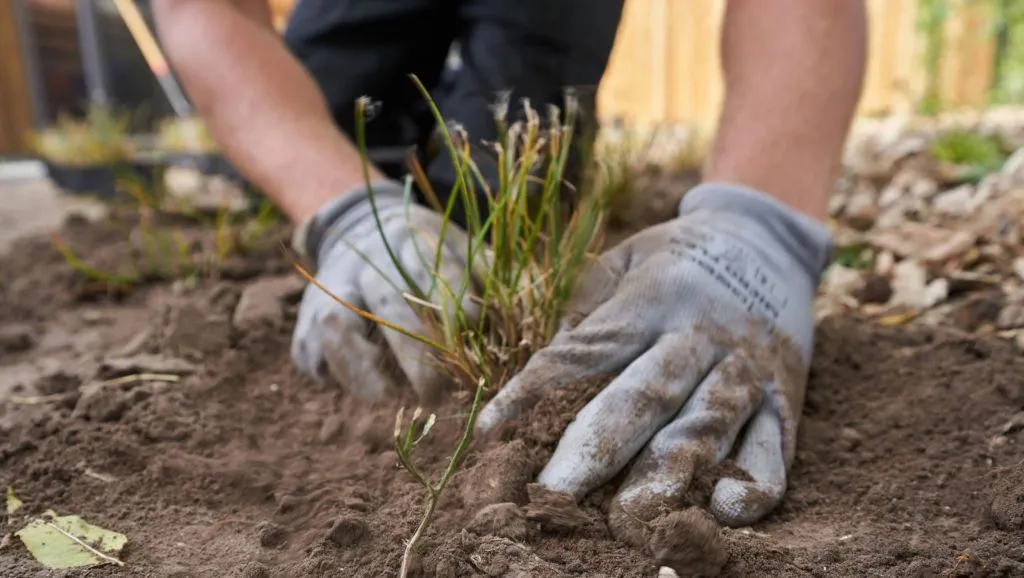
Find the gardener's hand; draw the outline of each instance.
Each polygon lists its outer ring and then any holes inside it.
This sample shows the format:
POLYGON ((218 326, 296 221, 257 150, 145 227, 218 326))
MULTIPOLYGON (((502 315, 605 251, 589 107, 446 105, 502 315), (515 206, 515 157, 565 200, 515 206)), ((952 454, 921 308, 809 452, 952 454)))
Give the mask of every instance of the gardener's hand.
POLYGON ((736 449, 735 462, 751 479, 721 478, 715 487, 710 508, 720 522, 733 526, 750 524, 767 514, 782 498, 794 449, 813 343, 812 298, 832 246, 828 229, 755 190, 729 185, 704 184, 691 191, 680 204, 680 217, 640 232, 602 256, 582 282, 560 333, 481 411, 478 426, 484 434, 535 404, 547 388, 562 388, 604 373, 619 373, 571 422, 537 482, 547 488, 580 497, 613 477, 633 459, 637 458, 613 503, 610 524, 620 538, 635 539, 650 520, 680 505, 694 477, 736 449))
MULTIPOLYGON (((396 326, 426 337, 423 321, 403 294, 413 294, 391 255, 395 256, 408 276, 425 292, 434 286, 436 295, 446 294, 439 279, 433 275, 437 247, 442 236, 442 217, 435 212, 404 199, 402 184, 388 180, 371 186, 381 225, 379 229, 367 190, 350 191, 321 209, 310 222, 298 227, 294 244, 318 263, 315 278, 325 289, 350 304, 396 326)), ((303 293, 292 343, 292 359, 301 370, 319 379, 331 376, 351 393, 366 398, 379 398, 395 383, 386 365, 394 360, 423 403, 433 403, 447 379, 434 365, 429 346, 392 329, 380 327, 384 340, 373 339, 374 323, 340 304, 313 283, 303 293)), ((444 230, 439 276, 457 295, 467 267, 464 255, 467 245, 465 232, 451 223, 444 230)), ((470 321, 479 311, 471 289, 465 292, 462 305, 470 321)))

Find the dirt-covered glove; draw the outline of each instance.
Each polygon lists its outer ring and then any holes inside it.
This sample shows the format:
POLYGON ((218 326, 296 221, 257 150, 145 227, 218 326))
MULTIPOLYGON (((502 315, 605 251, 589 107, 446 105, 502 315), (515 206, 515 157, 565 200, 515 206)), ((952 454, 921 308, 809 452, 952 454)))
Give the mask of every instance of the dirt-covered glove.
POLYGON ((721 523, 733 526, 750 524, 767 514, 783 497, 793 456, 813 343, 812 299, 832 246, 828 229, 760 192, 740 186, 707 183, 697 187, 682 199, 677 219, 641 231, 606 253, 584 277, 559 333, 481 411, 477 427, 485 434, 536 403, 547 389, 567 387, 604 374, 619 374, 583 408, 566 430, 553 456, 539 475, 538 483, 552 490, 570 493, 577 499, 611 479, 636 458, 611 507, 610 525, 625 540, 655 517, 681 505, 694 477, 734 453, 734 463, 750 477, 721 477, 714 488, 710 507, 721 523))
MULTIPOLYGON (((315 279, 337 297, 398 327, 426 336, 423 321, 403 295, 412 293, 390 255, 395 255, 410 278, 425 292, 433 287, 440 303, 452 306, 438 277, 457 295, 465 277, 467 240, 466 233, 451 222, 442 230, 442 215, 405 199, 402 185, 394 180, 371 185, 381 227, 375 218, 367 189, 363 188, 348 192, 327 204, 308 222, 297 228, 293 244, 317 263, 315 279), (433 274, 436 254, 443 230, 444 240, 437 277, 433 274)), ((327 293, 310 283, 304 291, 293 336, 291 354, 299 369, 321 380, 329 375, 350 392, 363 398, 379 398, 395 384, 387 365, 395 361, 422 402, 431 404, 448 380, 433 362, 429 346, 389 328, 379 326, 333 300, 327 293), (377 325, 385 340, 373 339, 377 325)), ((473 320, 479 309, 471 286, 465 293, 461 303, 468 319, 473 320)))

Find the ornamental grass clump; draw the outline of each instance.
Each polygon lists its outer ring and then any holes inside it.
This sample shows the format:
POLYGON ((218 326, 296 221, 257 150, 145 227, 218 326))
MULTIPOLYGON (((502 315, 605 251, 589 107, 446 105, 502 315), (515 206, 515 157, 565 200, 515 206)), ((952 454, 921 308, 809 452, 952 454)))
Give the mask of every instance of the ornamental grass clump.
MULTIPOLYGON (((579 116, 578 100, 568 92, 562 109, 551 107, 543 114, 524 101, 521 120, 508 122, 509 99, 500 100, 494 108, 499 137, 494 143, 474 144, 462 128, 448 125, 420 80, 412 77, 433 113, 446 152, 456 172, 456 183, 442 202, 416 158, 409 157, 410 177, 406 179, 406 203, 415 202, 411 191, 414 182, 430 205, 444 217, 440 239, 433 254, 423 255, 432 278, 428 286, 418 286, 388 246, 389 255, 401 278, 386 280, 400 287, 409 305, 422 315, 428 334, 418 335, 339 299, 300 266, 300 273, 342 305, 373 322, 431 346, 435 359, 457 384, 474 391, 465 425, 445 468, 435 481, 414 460, 415 447, 429 432, 438 417, 417 407, 407 423, 404 408, 396 417, 394 441, 399 464, 426 489, 425 514, 406 547, 400 575, 406 577, 415 547, 430 523, 442 494, 467 454, 479 409, 487 393, 500 388, 525 365, 532 354, 552 340, 579 273, 599 248, 605 203, 600 193, 586 189, 606 179, 594 178, 588 150, 573 143, 579 116), (439 274, 444 236, 455 227, 455 206, 461 206, 467 234, 467 267, 457 287, 449 286, 439 274), (482 314, 472 320, 462 305, 471 286, 482 314), (480 162, 494 163, 497 168, 497 183, 491 186, 483 177, 480 162), (570 182, 571 158, 579 158, 581 187, 570 182)), ((364 177, 369 188, 369 166, 366 153, 365 126, 371 102, 363 98, 356 105, 355 138, 363 159, 364 177)), ((379 230, 380 222, 372 188, 368 193, 379 230)))

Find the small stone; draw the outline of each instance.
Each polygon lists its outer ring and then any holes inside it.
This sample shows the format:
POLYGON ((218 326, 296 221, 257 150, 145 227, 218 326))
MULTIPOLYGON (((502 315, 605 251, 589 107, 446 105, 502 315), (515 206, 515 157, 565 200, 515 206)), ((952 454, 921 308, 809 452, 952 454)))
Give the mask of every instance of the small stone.
POLYGON ((530 502, 522 509, 526 518, 540 524, 544 529, 559 531, 574 530, 592 525, 596 521, 577 504, 572 495, 568 493, 549 489, 537 483, 532 483, 526 486, 530 502))
POLYGON ((366 513, 371 510, 371 504, 362 498, 356 497, 346 497, 341 500, 342 506, 353 511, 366 513))
POLYGON ((849 198, 844 209, 843 214, 845 221, 852 227, 859 230, 867 230, 874 224, 878 214, 878 204, 875 190, 866 182, 861 182, 855 189, 849 198))
POLYGON ((973 186, 969 184, 965 184, 939 194, 934 200, 934 207, 937 213, 947 216, 954 217, 959 217, 968 215, 977 209, 977 204, 974 198, 975 194, 975 190, 973 186))
POLYGON ((109 422, 118 421, 129 407, 129 400, 119 389, 100 383, 91 383, 81 388, 79 397, 72 413, 72 418, 103 422, 109 422))
POLYGON ((938 278, 929 283, 926 288, 923 298, 923 308, 930 308, 946 300, 949 295, 949 283, 948 279, 942 278, 938 278))
POLYGON ((320 443, 325 444, 335 441, 341 434, 345 425, 344 416, 337 414, 331 414, 323 420, 318 436, 320 443))
POLYGON ((210 289, 206 296, 206 302, 212 311, 227 315, 231 315, 238 303, 241 293, 241 289, 235 284, 228 282, 221 282, 210 289))
POLYGON ((893 272, 892 289, 893 293, 889 302, 890 307, 909 306, 916 309, 925 307, 928 276, 925 268, 918 262, 911 260, 903 260, 895 266, 893 272))
POLYGON ((1007 423, 1002 426, 1001 431, 1002 434, 1007 435, 1014 434, 1020 431, 1024 430, 1024 410, 1014 415, 1007 423))
POLYGON ((875 262, 875 274, 882 277, 888 277, 892 275, 893 268, 896 262, 895 257, 891 251, 882 251, 878 253, 875 262))
POLYGON ((1016 257, 1012 263, 1012 268, 1017 277, 1024 280, 1024 257, 1016 257))
POLYGON ((239 578, 270 578, 271 574, 267 567, 257 562, 250 561, 236 571, 236 575, 239 578))
POLYGON ((361 541, 365 536, 368 530, 366 523, 361 518, 351 517, 342 517, 335 522, 331 528, 328 536, 330 540, 339 546, 344 547, 351 546, 361 541))
POLYGON ((835 296, 825 295, 814 300, 813 307, 813 315, 816 322, 832 317, 842 315, 848 313, 856 304, 851 302, 853 298, 839 298, 835 296))
POLYGON ((514 503, 500 503, 487 506, 478 511, 466 528, 468 530, 479 535, 493 535, 519 541, 526 538, 527 532, 526 517, 522 510, 514 503))
POLYGON ((858 293, 863 289, 865 284, 864 277, 861 271, 834 263, 828 267, 824 275, 822 286, 822 290, 825 294, 832 295, 854 295, 858 293))
POLYGON ((190 303, 185 303, 170 310, 163 338, 163 345, 171 351, 180 355, 198 354, 200 357, 217 352, 229 347, 231 336, 231 323, 227 316, 216 313, 209 313, 190 303))
POLYGON ((864 280, 862 288, 856 296, 861 303, 886 303, 891 299, 893 292, 891 284, 888 278, 877 275, 868 275, 864 280))
POLYGON ((903 198, 906 193, 903 187, 898 186, 894 184, 889 184, 880 193, 878 201, 878 206, 882 209, 887 209, 895 205, 903 198))
POLYGON ((26 324, 19 324, 15 323, 6 325, 0 329, 0 354, 7 353, 18 353, 26 351, 35 346, 36 341, 32 327, 26 324))
POLYGON ((997 290, 996 291, 978 292, 970 295, 964 303, 955 310, 952 319, 955 325, 967 331, 976 332, 987 326, 994 326, 1002 307, 1003 294, 997 290))
POLYGON ((1007 297, 1006 303, 998 315, 996 322, 997 327, 1001 329, 1016 329, 1024 326, 1024 303, 1018 300, 1018 295, 1012 295, 1007 297))
POLYGON ((992 519, 996 527, 1006 532, 1019 532, 1024 531, 1024 463, 1004 469, 995 485, 990 510, 992 519))
MULTIPOLYGON (((893 134, 891 143, 886 153, 886 157, 891 159, 892 164, 911 156, 920 154, 927 150, 929 144, 929 140, 927 136, 923 134, 914 134, 906 131, 906 128, 902 134, 893 134)), ((905 173, 912 173, 913 169, 908 169, 905 173)))
POLYGON ((261 547, 270 549, 277 548, 285 542, 287 535, 284 526, 267 521, 262 521, 256 527, 256 531, 261 547))
POLYGON ((61 370, 41 376, 34 384, 36 391, 41 395, 52 395, 69 394, 77 392, 83 381, 80 375, 66 372, 62 370, 61 370))
POLYGON ((262 325, 272 325, 282 321, 284 317, 283 302, 288 298, 301 292, 303 288, 302 280, 293 276, 281 276, 270 278, 261 279, 247 286, 242 293, 234 312, 232 320, 235 327, 244 331, 250 331, 262 325))
POLYGON ((533 470, 533 457, 523 440, 513 440, 482 455, 479 463, 470 471, 465 473, 460 489, 460 493, 466 506, 475 510, 487 505, 496 503, 513 502, 522 503, 527 496, 524 490, 531 481, 533 470))
POLYGON ((109 319, 106 315, 99 311, 91 310, 86 310, 81 312, 81 318, 86 324, 93 325, 103 323, 109 319))
POLYGON ((863 435, 855 429, 847 427, 845 427, 840 430, 839 437, 850 445, 850 449, 854 449, 862 443, 864 439, 863 435))
POLYGON ((902 226, 907 222, 908 214, 913 212, 911 203, 903 200, 882 210, 875 224, 874 230, 885 230, 898 228, 902 226))
POLYGON ((279 515, 286 514, 293 511, 301 505, 302 501, 299 497, 288 494, 279 497, 276 511, 275 513, 279 515))
POLYGON ((924 200, 930 199, 938 193, 938 185, 935 180, 928 177, 920 176, 912 182, 908 188, 908 192, 912 197, 924 200))
POLYGON ((848 195, 834 193, 829 197, 828 210, 829 217, 840 217, 844 211, 848 199, 848 195))

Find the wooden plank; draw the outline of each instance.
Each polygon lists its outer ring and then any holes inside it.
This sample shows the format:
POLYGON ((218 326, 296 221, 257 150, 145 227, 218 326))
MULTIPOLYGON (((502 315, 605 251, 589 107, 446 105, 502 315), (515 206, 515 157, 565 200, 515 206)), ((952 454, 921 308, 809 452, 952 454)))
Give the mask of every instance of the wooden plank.
POLYGON ((995 9, 994 0, 957 0, 952 3, 951 12, 945 31, 945 43, 941 72, 942 102, 946 107, 981 107, 987 104, 995 70, 996 41, 993 31, 995 9))
POLYGON ((25 137, 32 128, 31 105, 28 88, 26 72, 24 68, 13 3, 8 0, 0 4, 0 154, 23 154, 28 152, 28 144, 25 137))
POLYGON ((652 94, 652 79, 656 76, 654 46, 652 39, 652 21, 650 17, 649 0, 631 0, 625 4, 616 40, 598 96, 598 106, 602 116, 610 119, 617 118, 634 123, 644 123, 658 118, 657 107, 652 94))
POLYGON ((722 76, 719 49, 722 22, 726 4, 725 0, 691 0, 687 2, 674 2, 666 25, 673 29, 669 33, 670 41, 667 48, 671 65, 666 76, 670 79, 669 91, 675 94, 670 98, 669 113, 663 120, 675 123, 683 123, 695 125, 702 130, 710 130, 717 121, 724 96, 724 80, 722 76))

